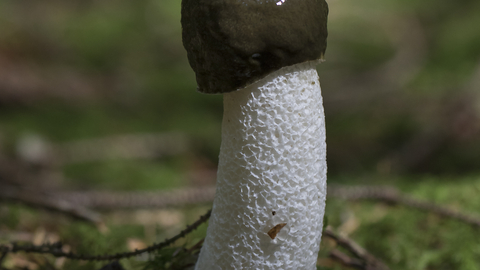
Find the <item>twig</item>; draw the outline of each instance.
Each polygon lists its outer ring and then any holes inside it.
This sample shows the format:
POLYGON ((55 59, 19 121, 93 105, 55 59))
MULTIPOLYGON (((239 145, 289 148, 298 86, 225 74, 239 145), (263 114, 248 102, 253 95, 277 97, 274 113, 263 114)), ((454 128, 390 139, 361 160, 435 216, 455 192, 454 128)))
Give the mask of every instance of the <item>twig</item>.
POLYGON ((113 210, 124 209, 153 208, 161 208, 169 206, 190 205, 209 202, 213 201, 215 191, 215 187, 204 187, 200 188, 185 188, 173 190, 150 192, 101 192, 97 191, 89 192, 67 192, 57 193, 54 195, 71 202, 77 205, 81 205, 89 208, 113 210))
POLYGON ((339 261, 342 265, 358 269, 365 269, 363 263, 358 259, 352 258, 344 253, 336 249, 334 249, 329 253, 329 257, 336 261, 339 261))
POLYGON ((25 252, 29 253, 50 254, 56 257, 63 257, 74 260, 97 261, 109 261, 118 260, 135 256, 145 253, 149 253, 163 248, 168 246, 197 228, 209 218, 211 213, 210 209, 206 214, 202 216, 195 222, 175 236, 160 243, 154 244, 146 248, 129 252, 101 255, 94 255, 78 254, 71 252, 63 252, 61 249, 61 244, 59 243, 54 244, 34 245, 29 244, 21 245, 14 243, 7 245, 0 244, 0 252, 7 253, 25 252))
POLYGON ((73 204, 67 200, 63 200, 37 192, 30 190, 7 185, 1 185, 0 192, 0 200, 16 202, 24 204, 31 207, 44 209, 55 212, 64 214, 80 220, 90 222, 99 225, 101 224, 101 220, 100 215, 81 206, 73 204))
POLYGON ((203 245, 205 238, 202 238, 201 240, 197 242, 197 243, 187 250, 187 252, 190 252, 191 253, 196 250, 200 250, 203 245))
POLYGON ((458 220, 476 227, 480 227, 480 219, 476 217, 468 215, 452 209, 447 208, 428 202, 417 199, 407 196, 399 197, 398 196, 397 200, 391 200, 394 202, 415 208, 434 213, 438 215, 458 220))
MULTIPOLYGON (((155 192, 67 192, 59 193, 58 196, 75 204, 97 209, 117 209, 153 208, 210 202, 214 199, 215 187, 207 187, 205 188, 194 188, 155 192)), ((402 193, 397 189, 393 187, 361 186, 328 185, 327 197, 339 198, 345 200, 377 200, 386 202, 392 204, 399 204, 434 213, 441 216, 458 220, 473 226, 480 227, 480 218, 466 214, 429 202, 411 197, 402 193)))
POLYGON ((8 253, 9 252, 2 252, 0 258, 0 267, 2 267, 3 261, 8 253))
POLYGON ((480 227, 480 218, 459 212, 433 203, 418 199, 413 198, 407 195, 403 195, 398 189, 391 187, 377 187, 359 186, 353 187, 331 186, 328 190, 328 194, 331 196, 347 200, 358 200, 363 199, 378 200, 393 204, 398 204, 434 213, 440 216, 458 220, 476 227, 480 227))
POLYGON ((367 253, 364 249, 352 240, 348 238, 339 236, 334 233, 330 228, 326 228, 323 233, 325 236, 330 238, 335 241, 338 245, 345 248, 353 254, 358 257, 361 258, 365 257, 367 253))
POLYGON ((382 262, 367 251, 351 239, 335 234, 330 228, 326 228, 323 233, 324 236, 329 238, 333 240, 340 246, 344 248, 354 255, 359 259, 351 258, 345 254, 335 249, 330 252, 330 257, 339 261, 343 264, 350 267, 367 270, 389 270, 389 267, 382 262))

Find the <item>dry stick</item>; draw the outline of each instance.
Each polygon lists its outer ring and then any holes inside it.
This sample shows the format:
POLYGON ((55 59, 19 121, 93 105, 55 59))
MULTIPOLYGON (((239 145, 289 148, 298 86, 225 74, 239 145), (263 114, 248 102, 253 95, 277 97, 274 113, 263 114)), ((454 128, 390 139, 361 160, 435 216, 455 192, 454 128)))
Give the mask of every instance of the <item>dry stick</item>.
POLYGON ((106 192, 98 191, 76 192, 69 192, 55 193, 54 195, 78 205, 90 208, 108 210, 128 209, 149 208, 161 208, 169 206, 190 205, 212 202, 215 194, 215 187, 209 186, 210 187, 190 188, 185 188, 165 191, 145 192, 138 191, 134 192, 106 192))
POLYGON ((66 200, 62 200, 52 196, 45 195, 39 192, 35 192, 31 190, 24 189, 6 185, 1 185, 0 192, 0 200, 22 203, 28 206, 36 208, 40 208, 59 213, 65 214, 79 220, 90 222, 100 226, 101 222, 101 218, 100 215, 79 205, 76 205, 66 200))
MULTIPOLYGON (((330 197, 335 197, 347 200, 372 199, 393 203, 400 204, 432 212, 442 216, 457 219, 466 223, 480 227, 480 220, 474 217, 430 203, 402 195, 397 189, 390 187, 353 187, 331 186, 328 191, 330 197)), ((184 236, 204 222, 210 217, 210 211, 178 235, 162 243, 154 245, 144 249, 128 253, 121 253, 112 255, 96 256, 78 255, 71 253, 66 253, 56 250, 52 250, 52 246, 22 246, 14 245, 10 246, 0 245, 0 252, 4 253, 21 251, 43 253, 49 253, 57 257, 66 257, 71 259, 90 260, 111 260, 129 257, 162 248, 174 242, 179 238, 184 236)), ((326 229, 324 235, 333 239, 341 246, 345 248, 359 258, 364 258, 366 262, 380 262, 369 254, 362 248, 352 241, 346 238, 338 237, 331 231, 326 229)), ((186 195, 182 197, 185 201, 195 201, 198 195, 204 200, 213 197, 212 188, 204 189, 203 194, 197 190, 190 193, 183 190, 186 195)), ((127 193, 130 202, 135 202, 134 207, 142 207, 141 202, 146 202, 135 198, 145 197, 145 194, 127 193)), ((347 265, 346 257, 336 251, 330 255, 347 265)), ((100 206, 102 202, 98 200, 103 196, 96 193, 95 206, 100 206)), ((382 264, 372 264, 377 268, 364 268, 367 269, 388 269, 382 264)), ((122 199, 122 194, 116 194, 115 202, 118 203, 122 199)), ((148 206, 153 208, 158 201, 149 201, 148 206)), ((356 260, 350 260, 349 263, 352 267, 356 264, 356 260)), ((165 207, 166 201, 161 201, 161 205, 165 207)), ((181 203, 182 200, 176 200, 175 203, 181 203)), ((1 196, 4 189, 0 189, 0 196, 1 196)), ((83 200, 89 200, 84 195, 83 200)), ((122 206, 126 206, 128 204, 123 202, 122 206)), ((153 192, 150 196, 154 196, 153 192)))
MULTIPOLYGON (((98 209, 109 209, 113 210, 118 209, 153 208, 210 202, 214 199, 215 187, 207 187, 205 188, 194 188, 155 192, 68 192, 60 193, 58 196, 75 204, 98 209)), ((397 189, 393 187, 357 186, 328 185, 328 197, 338 198, 346 200, 376 200, 403 205, 433 213, 441 216, 458 220, 473 226, 480 227, 480 218, 466 214, 422 200, 416 199, 403 194, 397 189)))
POLYGON ((340 262, 342 265, 358 269, 365 269, 362 261, 358 259, 354 258, 352 258, 344 253, 336 249, 334 249, 329 253, 329 257, 330 257, 334 260, 340 262))
POLYGON ((77 219, 93 223, 97 225, 102 225, 100 215, 83 207, 82 205, 77 205, 67 200, 63 200, 40 191, 44 189, 41 185, 51 180, 51 175, 45 175, 44 172, 34 170, 27 164, 5 156, 0 153, 0 201, 20 203, 35 208, 40 208, 51 211, 64 214, 77 219))
POLYGON ((0 269, 2 266, 3 261, 8 253, 9 252, 2 252, 0 258, 0 269))
POLYGON ((365 257, 367 253, 365 250, 352 240, 348 238, 337 235, 329 228, 327 228, 323 231, 325 236, 330 238, 335 241, 338 245, 345 248, 357 257, 361 258, 365 257))
POLYGON ((433 213, 445 217, 455 219, 476 227, 480 227, 480 218, 466 214, 422 200, 413 198, 409 196, 401 194, 396 188, 390 187, 373 187, 365 186, 349 187, 333 186, 328 188, 328 194, 331 196, 347 200, 354 200, 367 199, 378 200, 390 203, 403 205, 433 213))
POLYGON ((8 245, 0 244, 0 252, 5 253, 10 253, 23 252, 45 254, 50 254, 56 257, 63 257, 74 260, 97 261, 107 261, 118 260, 135 256, 145 253, 149 253, 166 247, 173 243, 179 239, 184 237, 203 223, 207 221, 211 214, 211 209, 192 224, 188 226, 178 234, 171 238, 167 239, 163 242, 151 245, 146 248, 133 251, 134 252, 129 252, 101 255, 92 255, 78 254, 71 252, 62 252, 60 243, 39 245, 18 245, 14 243, 8 245))
POLYGON ((385 264, 368 252, 354 241, 346 237, 340 236, 334 233, 330 228, 326 228, 323 233, 324 236, 330 238, 336 242, 340 246, 344 248, 350 252, 355 256, 361 260, 361 262, 357 259, 353 259, 349 257, 343 253, 337 250, 333 250, 330 254, 331 257, 338 260, 347 266, 354 267, 361 269, 376 270, 389 270, 389 267, 385 265, 385 264))
POLYGON ((465 214, 458 211, 439 206, 432 203, 427 202, 406 196, 400 196, 396 198, 391 198, 390 202, 391 201, 397 203, 406 205, 415 208, 423 210, 434 213, 441 216, 447 217, 461 221, 480 228, 480 219, 476 218, 476 217, 465 214))
MULTIPOLYGON (((18 245, 14 243, 7 245, 0 244, 0 252, 5 256, 9 253, 23 252, 45 254, 50 254, 56 257, 64 257, 76 260, 101 261, 118 260, 135 256, 148 252, 152 252, 165 247, 184 237, 203 223, 207 221, 211 214, 211 209, 192 224, 175 236, 160 243, 152 245, 144 249, 136 250, 132 252, 119 253, 111 255, 90 255, 76 254, 72 252, 65 252, 61 251, 62 245, 61 243, 39 245, 18 245)), ((338 236, 328 228, 324 232, 324 236, 332 239, 340 246, 345 248, 364 261, 360 263, 358 259, 351 259, 346 255, 337 250, 332 251, 330 256, 348 266, 356 266, 360 269, 371 270, 375 269, 380 270, 386 270, 390 269, 353 241, 347 238, 338 236), (378 268, 367 268, 374 266, 378 268)), ((202 240, 188 251, 196 249, 202 244, 202 240)))

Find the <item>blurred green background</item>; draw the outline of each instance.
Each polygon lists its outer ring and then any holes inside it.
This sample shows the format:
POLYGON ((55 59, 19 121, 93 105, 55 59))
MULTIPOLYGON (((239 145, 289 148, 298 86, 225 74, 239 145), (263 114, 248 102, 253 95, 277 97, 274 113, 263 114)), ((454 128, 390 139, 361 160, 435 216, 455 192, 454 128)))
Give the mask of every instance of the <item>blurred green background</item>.
MULTIPOLYGON (((3 156, 38 166, 55 167, 57 178, 37 184, 60 190, 155 190, 213 185, 220 141, 223 98, 219 95, 205 95, 197 92, 194 74, 190 68, 181 41, 180 0, 141 0, 131 1, 56 0, 34 1, 0 0, 0 152, 3 156), (76 152, 66 154, 76 142, 144 134, 173 134, 170 144, 179 146, 156 155, 131 145, 124 151, 92 146, 93 153, 78 157, 76 152), (45 150, 54 146, 65 154, 58 160, 45 150), (118 153, 139 150, 138 156, 118 153)), ((327 122, 329 183, 356 185, 393 185, 413 195, 479 215, 480 204, 480 2, 472 0, 445 1, 355 0, 331 0, 326 61, 318 66, 327 122)), ((345 213, 353 214, 358 225, 347 233, 394 269, 480 269, 480 234, 467 225, 399 207, 382 208, 378 203, 350 203, 332 199, 326 210, 334 227, 345 225, 345 213)), ((10 222, 18 208, 6 208, 0 212, 4 230, 16 230, 20 223, 10 222)), ((202 211, 190 208, 182 212, 182 222, 194 220, 202 211)), ((34 230, 41 222, 34 221, 23 229, 34 230)), ((129 232, 148 239, 148 234, 118 229, 124 233, 129 232)), ((96 142, 100 147, 105 141, 96 142)))

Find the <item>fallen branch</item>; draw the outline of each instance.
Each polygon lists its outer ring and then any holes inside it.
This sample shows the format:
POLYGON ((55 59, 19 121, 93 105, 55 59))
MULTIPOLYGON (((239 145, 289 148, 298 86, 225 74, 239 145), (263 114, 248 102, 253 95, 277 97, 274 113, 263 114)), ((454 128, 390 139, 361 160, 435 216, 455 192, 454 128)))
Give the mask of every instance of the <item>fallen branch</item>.
POLYGON ((3 261, 8 253, 9 252, 2 252, 0 256, 0 269, 2 267, 3 261))
POLYGON ((347 255, 339 250, 335 249, 330 252, 330 257, 335 260, 341 262, 343 265, 359 269, 370 270, 389 270, 389 267, 387 266, 381 261, 368 252, 354 241, 346 237, 340 236, 333 232, 330 228, 326 228, 323 233, 323 236, 331 239, 335 241, 337 245, 347 250, 357 258, 352 258, 347 255))
MULTIPOLYGON (((0 252, 3 258, 9 253, 14 253, 21 252, 43 254, 49 254, 55 257, 63 257, 74 260, 97 261, 114 261, 156 251, 168 246, 189 233, 208 220, 211 214, 211 209, 192 224, 188 226, 177 235, 160 243, 152 245, 144 249, 136 250, 132 252, 128 252, 102 255, 88 255, 62 251, 63 245, 59 242, 51 244, 35 245, 29 244, 19 245, 15 242, 8 245, 0 244, 0 252)), ((387 266, 366 251, 352 240, 347 238, 336 235, 330 228, 324 230, 323 236, 333 239, 339 246, 345 248, 358 258, 351 258, 347 255, 336 249, 331 251, 330 257, 338 261, 347 266, 354 267, 366 270, 390 270, 387 266)), ((203 241, 202 239, 193 247, 187 251, 192 251, 200 248, 203 241)))
POLYGON ((383 201, 390 204, 395 204, 408 206, 417 209, 433 213, 448 218, 455 219, 476 227, 480 227, 480 218, 462 213, 458 211, 423 200, 413 198, 410 196, 402 194, 398 189, 391 187, 377 187, 361 186, 351 187, 333 186, 328 188, 328 192, 329 196, 335 197, 346 200, 362 200, 362 199, 383 201))
MULTIPOLYGON (((215 191, 215 187, 206 187, 202 188, 193 188, 154 192, 67 192, 56 194, 60 198, 67 200, 75 204, 96 209, 107 209, 111 210, 120 209, 159 208, 169 206, 178 206, 182 205, 204 203, 213 201, 215 191)), ((416 199, 402 193, 397 189, 393 187, 359 186, 350 186, 332 185, 328 187, 327 195, 331 198, 337 198, 345 200, 377 200, 392 204, 402 205, 425 211, 434 213, 441 216, 458 220, 473 226, 480 227, 480 218, 441 206, 424 200, 416 199)))
POLYGON ((110 210, 148 208, 163 208, 169 206, 192 205, 212 202, 215 194, 215 187, 192 188, 185 188, 173 190, 150 192, 104 192, 98 191, 76 192, 67 192, 57 193, 54 195, 71 202, 77 205, 81 205, 89 208, 96 209, 110 210))
POLYGON ((345 266, 350 267, 357 269, 365 269, 364 265, 361 260, 354 258, 352 258, 346 254, 342 252, 337 249, 333 249, 329 254, 329 257, 336 261, 340 262, 341 264, 345 266))
POLYGON ((209 211, 192 224, 188 226, 178 234, 171 238, 167 239, 163 242, 151 245, 146 248, 137 250, 130 252, 119 253, 113 254, 97 255, 77 254, 73 252, 66 252, 62 251, 62 244, 60 243, 37 245, 28 244, 18 245, 17 243, 13 243, 6 245, 0 243, 0 253, 13 253, 22 252, 42 254, 49 254, 55 257, 63 257, 74 260, 95 261, 110 261, 133 257, 144 253, 148 253, 165 248, 179 239, 184 237, 192 231, 199 227, 203 223, 207 221, 211 214, 211 209, 209 211))
POLYGON ((35 208, 39 208, 58 213, 64 214, 79 220, 93 223, 97 225, 101 225, 101 219, 100 214, 87 209, 80 205, 77 205, 66 200, 60 199, 54 196, 50 196, 45 194, 24 188, 20 188, 8 185, 1 185, 0 192, 0 201, 15 202, 20 203, 35 208))

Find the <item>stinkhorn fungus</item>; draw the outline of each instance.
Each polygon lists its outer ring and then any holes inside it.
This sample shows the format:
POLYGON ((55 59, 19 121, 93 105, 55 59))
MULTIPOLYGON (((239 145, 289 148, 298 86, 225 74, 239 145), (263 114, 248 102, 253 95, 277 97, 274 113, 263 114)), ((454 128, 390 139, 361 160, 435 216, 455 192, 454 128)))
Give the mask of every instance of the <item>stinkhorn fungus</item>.
POLYGON ((224 93, 224 114, 217 180, 217 189, 207 234, 195 269, 201 270, 260 269, 272 269, 315 270, 322 229, 326 192, 326 156, 325 125, 321 91, 315 65, 322 59, 326 47, 328 6, 324 0, 182 0, 183 44, 187 51, 189 62, 195 72, 199 91, 206 93, 224 93))

